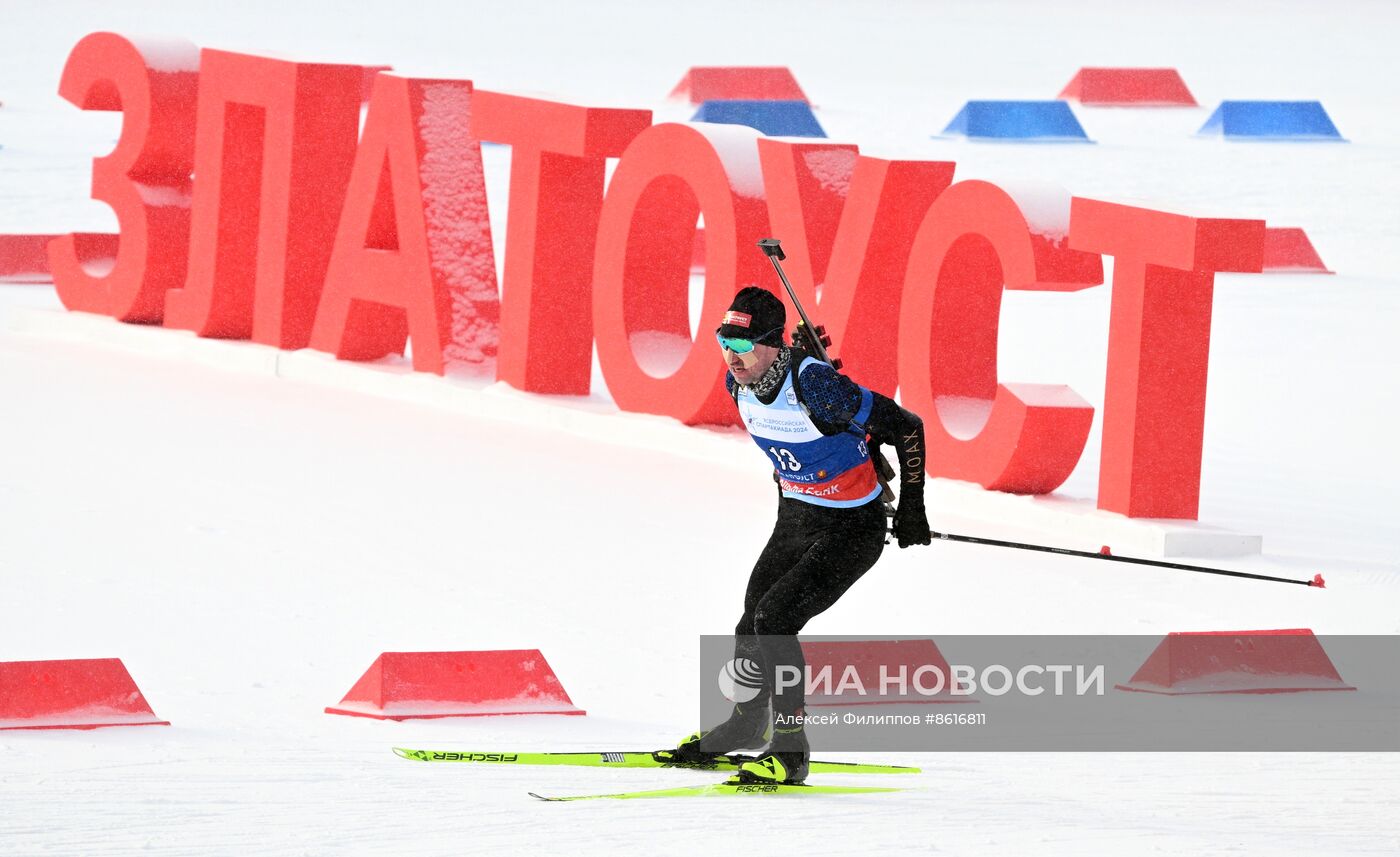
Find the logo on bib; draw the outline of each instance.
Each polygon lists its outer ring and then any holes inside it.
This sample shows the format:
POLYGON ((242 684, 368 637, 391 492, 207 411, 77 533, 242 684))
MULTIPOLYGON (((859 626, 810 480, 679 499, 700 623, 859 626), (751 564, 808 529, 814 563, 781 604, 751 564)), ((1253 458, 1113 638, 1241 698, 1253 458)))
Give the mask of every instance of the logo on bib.
POLYGON ((788 389, 786 393, 786 399, 788 404, 792 405, 796 405, 798 402, 796 391, 793 389, 788 389))

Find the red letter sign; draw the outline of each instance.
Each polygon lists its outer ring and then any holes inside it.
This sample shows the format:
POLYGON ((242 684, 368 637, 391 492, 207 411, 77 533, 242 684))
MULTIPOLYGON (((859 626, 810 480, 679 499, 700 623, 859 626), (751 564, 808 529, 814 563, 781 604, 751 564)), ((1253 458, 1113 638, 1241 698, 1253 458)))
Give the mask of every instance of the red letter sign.
POLYGON ((206 49, 201 58, 196 174, 189 269, 185 287, 167 296, 166 326, 188 329, 209 337, 248 338, 284 349, 304 348, 309 338, 357 140, 361 89, 366 72, 361 66, 308 64, 206 49))
MULTIPOLYGON (((791 139, 761 138, 758 145, 765 186, 770 205, 769 215, 773 236, 782 240, 787 258, 782 265, 805 308, 812 310, 818 306, 816 285, 826 281, 833 248, 859 155, 857 145, 844 143, 796 141, 791 139)), ((795 317, 790 301, 783 295, 790 316, 795 317)))
POLYGON ((118 217, 120 232, 119 246, 111 272, 101 275, 84 270, 74 234, 50 242, 49 261, 57 294, 66 308, 110 315, 122 321, 152 323, 161 321, 166 290, 179 287, 185 277, 199 56, 198 47, 184 40, 130 39, 111 33, 97 33, 84 37, 72 50, 60 81, 60 96, 82 109, 123 112, 122 135, 111 154, 93 161, 92 198, 108 203, 118 217))
POLYGON ((1197 518, 1214 271, 1258 272, 1263 264, 1264 221, 1201 219, 1075 197, 1072 208, 1070 243, 1076 249, 1114 255, 1113 277, 1098 507, 1134 517, 1197 518))
MULTIPOLYGON (((893 161, 863 156, 845 158, 846 170, 840 170, 842 152, 829 145, 824 152, 813 145, 763 139, 760 143, 775 235, 796 235, 807 239, 788 251, 795 261, 790 279, 798 279, 810 293, 809 283, 823 283, 818 318, 833 340, 832 356, 842 359, 844 372, 863 385, 892 394, 897 381, 897 335, 900 305, 900 273, 906 269, 912 240, 930 205, 951 183, 955 166, 951 162, 893 161), (835 214, 840 217, 825 247, 812 240, 835 214), (818 192, 817 188, 840 189, 840 194, 818 192), (818 229, 806 229, 808 219, 818 229)), ((818 305, 811 294, 799 294, 808 308, 818 305)))
POLYGON ((950 187, 932 204, 911 248, 899 329, 899 383, 903 405, 926 417, 929 474, 976 482, 990 489, 1019 493, 1049 493, 1070 475, 1082 452, 1092 422, 1093 408, 1067 386, 998 383, 996 354, 1002 289, 1026 287, 1052 278, 1055 251, 1037 253, 1027 220, 1011 196, 990 183, 966 180, 950 187))
POLYGON ((651 124, 651 111, 590 108, 477 90, 473 95, 472 125, 476 138, 512 145, 510 191, 502 289, 501 336, 496 378, 525 391, 556 394, 588 394, 591 376, 593 336, 591 284, 599 216, 602 206, 606 158, 619 156, 634 137, 651 124))
POLYGON ((594 282, 594 321, 599 361, 612 397, 621 410, 672 416, 689 424, 733 424, 739 419, 723 383, 724 366, 712 333, 735 293, 744 286, 759 285, 772 289, 775 278, 765 256, 754 245, 769 229, 757 148, 758 131, 744 126, 666 123, 643 131, 626 150, 609 186, 600 219, 594 282), (704 215, 706 238, 705 290, 696 340, 692 342, 688 305, 689 270, 697 217, 704 215))
POLYGON ((310 347, 347 359, 369 360, 404 351, 406 337, 412 337, 414 370, 443 374, 447 362, 480 363, 495 354, 498 334, 499 302, 479 144, 471 135, 471 85, 469 81, 408 79, 380 72, 376 80, 361 141, 356 156, 310 347))

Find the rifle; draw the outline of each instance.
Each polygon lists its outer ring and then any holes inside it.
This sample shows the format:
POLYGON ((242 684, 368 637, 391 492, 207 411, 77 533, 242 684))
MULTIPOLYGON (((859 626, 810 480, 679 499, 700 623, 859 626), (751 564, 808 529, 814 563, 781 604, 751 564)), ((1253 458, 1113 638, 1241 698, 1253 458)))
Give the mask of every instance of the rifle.
POLYGON ((759 241, 758 245, 772 263, 794 306, 799 314, 800 320, 793 335, 794 341, 800 336, 811 345, 811 350, 817 358, 838 370, 842 367, 842 360, 830 358, 826 348, 833 344, 824 327, 812 323, 780 265, 780 261, 786 258, 779 239, 767 238, 759 241))
MULTIPOLYGON (((810 350, 816 358, 838 370, 842 367, 842 360, 830 358, 827 348, 833 343, 823 326, 813 324, 779 263, 786 258, 779 239, 765 238, 757 242, 758 246, 769 259, 799 315, 800 320, 793 333, 794 344, 800 340, 810 346, 810 350)), ((890 485, 896 475, 895 471, 880 449, 880 445, 867 436, 867 443, 880 485, 882 489, 880 499, 885 507, 887 518, 893 518, 895 495, 890 485)))

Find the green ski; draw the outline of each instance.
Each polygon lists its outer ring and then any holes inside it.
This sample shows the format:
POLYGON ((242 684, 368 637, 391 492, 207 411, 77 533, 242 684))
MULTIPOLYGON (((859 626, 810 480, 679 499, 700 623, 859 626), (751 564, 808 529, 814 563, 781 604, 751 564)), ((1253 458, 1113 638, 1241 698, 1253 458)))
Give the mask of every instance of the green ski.
POLYGON ((691 797, 718 797, 768 795, 789 796, 812 795, 841 795, 883 793, 903 791, 897 788, 767 783, 740 783, 732 781, 721 783, 655 790, 551 797, 529 792, 530 796, 545 801, 566 801, 608 799, 622 800, 691 797))
MULTIPOLYGON (((620 768, 674 768, 692 770, 736 771, 744 762, 751 761, 753 757, 738 754, 718 755, 700 762, 681 762, 666 756, 665 751, 649 752, 483 752, 429 750, 394 747, 394 753, 404 759, 426 762, 441 762, 570 766, 620 768)), ((813 760, 810 764, 810 773, 886 774, 919 773, 920 769, 916 767, 813 760)))

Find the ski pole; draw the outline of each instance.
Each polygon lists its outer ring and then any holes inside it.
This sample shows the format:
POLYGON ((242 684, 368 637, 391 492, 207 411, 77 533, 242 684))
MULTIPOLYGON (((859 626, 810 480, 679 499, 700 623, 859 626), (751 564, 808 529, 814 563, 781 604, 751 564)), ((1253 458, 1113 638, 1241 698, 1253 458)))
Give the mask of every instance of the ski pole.
MULTIPOLYGON (((1097 553, 1070 549, 936 532, 930 534, 936 539, 1052 553, 1227 576, 1325 588, 1325 582, 1319 572, 1309 581, 1185 564, 1111 555, 1106 547, 1097 553)), ((800 317, 802 323, 813 336, 809 336, 818 358, 838 369, 842 366, 840 360, 831 360, 825 349, 831 342, 824 329, 812 324, 780 264, 785 257, 779 239, 767 238, 759 241, 758 246, 770 260, 800 317)), ((882 482, 894 476, 892 472, 882 482)))
POLYGON ((936 540, 952 541, 1068 555, 1094 559, 1122 562, 1142 565, 1258 580, 1325 588, 1325 582, 1319 572, 1311 581, 1178 563, 1112 555, 1106 546, 1099 552, 1094 552, 945 533, 934 531, 931 536, 936 540))
POLYGON ((840 359, 831 360, 825 348, 831 344, 831 339, 827 336, 824 328, 813 324, 807 315, 793 288, 781 267, 780 261, 786 258, 778 238, 766 238, 757 242, 760 248, 771 261, 793 304, 799 315, 802 324, 810 334, 806 338, 811 342, 817 358, 829 364, 838 371, 842 365, 840 359))

